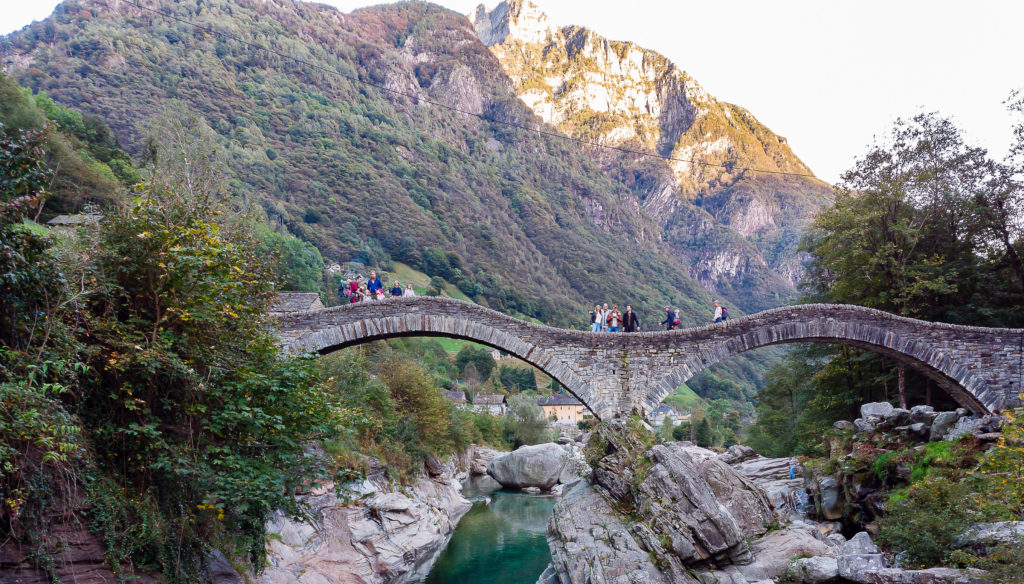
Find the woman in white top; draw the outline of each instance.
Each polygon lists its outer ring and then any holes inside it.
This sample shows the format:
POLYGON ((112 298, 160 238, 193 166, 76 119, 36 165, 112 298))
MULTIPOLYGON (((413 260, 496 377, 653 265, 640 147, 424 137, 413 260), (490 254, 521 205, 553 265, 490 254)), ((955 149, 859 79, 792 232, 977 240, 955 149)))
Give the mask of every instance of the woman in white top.
POLYGON ((403 297, 412 297, 416 296, 414 291, 411 283, 407 283, 403 293, 403 297))

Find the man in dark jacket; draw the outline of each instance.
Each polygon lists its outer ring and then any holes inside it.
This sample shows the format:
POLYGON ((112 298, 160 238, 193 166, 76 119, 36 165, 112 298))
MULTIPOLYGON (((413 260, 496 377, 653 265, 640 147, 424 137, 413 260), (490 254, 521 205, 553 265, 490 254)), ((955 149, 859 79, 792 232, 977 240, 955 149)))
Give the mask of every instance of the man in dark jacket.
POLYGON ((666 315, 666 319, 661 322, 661 324, 666 325, 666 330, 672 331, 675 327, 675 321, 677 320, 677 316, 670 306, 665 306, 666 315))
POLYGON ((622 324, 624 332, 637 332, 640 328, 640 324, 638 318, 633 310, 631 305, 627 305, 625 313, 622 314, 622 324))

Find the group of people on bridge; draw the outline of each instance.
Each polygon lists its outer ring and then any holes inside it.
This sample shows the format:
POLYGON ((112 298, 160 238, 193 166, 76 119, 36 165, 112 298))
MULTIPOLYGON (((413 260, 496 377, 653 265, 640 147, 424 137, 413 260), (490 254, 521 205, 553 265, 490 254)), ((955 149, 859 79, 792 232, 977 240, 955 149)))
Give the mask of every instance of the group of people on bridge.
MULTIPOLYGON (((627 305, 625 312, 620 312, 617 305, 613 305, 610 309, 607 303, 600 305, 595 305, 594 309, 589 313, 591 332, 638 332, 640 328, 640 322, 631 305, 627 305)), ((665 306, 665 319, 660 322, 669 332, 680 325, 679 309, 673 306, 665 306)), ((718 323, 728 319, 728 309, 715 300, 712 323, 718 323)))
POLYGON ((343 300, 347 299, 351 303, 363 301, 383 300, 389 296, 395 297, 402 296, 410 297, 416 296, 411 283, 407 283, 404 289, 398 280, 394 281, 392 287, 385 292, 384 285, 375 271, 371 269, 368 281, 364 283, 362 277, 358 274, 354 279, 344 280, 339 284, 337 291, 338 296, 343 300))

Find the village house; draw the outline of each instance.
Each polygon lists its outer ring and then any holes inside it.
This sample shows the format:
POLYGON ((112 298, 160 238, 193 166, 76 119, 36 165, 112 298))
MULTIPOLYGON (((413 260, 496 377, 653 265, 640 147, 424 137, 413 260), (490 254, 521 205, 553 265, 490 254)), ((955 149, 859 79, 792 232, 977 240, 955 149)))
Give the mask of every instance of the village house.
POLYGON ((559 424, 575 424, 582 420, 592 418, 592 416, 585 406, 578 399, 571 395, 566 393, 555 393, 548 397, 543 397, 538 399, 538 404, 544 412, 545 417, 559 424))
POLYGON ((507 403, 506 396, 502 394, 477 394, 473 400, 473 410, 479 412, 484 412, 496 416, 504 416, 506 412, 506 407, 507 403))
POLYGON ((448 401, 457 407, 462 408, 467 408, 467 401, 465 393, 462 391, 443 391, 442 394, 448 401))
POLYGON ((676 426, 689 419, 689 413, 679 413, 671 406, 666 404, 662 404, 647 416, 647 420, 654 428, 659 428, 666 423, 676 426))

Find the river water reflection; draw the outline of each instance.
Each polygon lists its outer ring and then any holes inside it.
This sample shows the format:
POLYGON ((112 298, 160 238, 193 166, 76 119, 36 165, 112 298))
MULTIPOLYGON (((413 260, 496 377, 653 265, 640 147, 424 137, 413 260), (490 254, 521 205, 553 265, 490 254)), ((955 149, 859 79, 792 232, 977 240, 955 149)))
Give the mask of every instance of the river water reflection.
POLYGON ((475 491, 471 483, 463 493, 474 502, 473 507, 460 521, 448 545, 441 553, 425 580, 424 584, 471 584, 482 583, 505 584, 534 584, 551 559, 545 535, 547 520, 557 499, 552 497, 533 496, 516 492, 496 491, 488 494, 475 491), (486 503, 485 498, 490 496, 490 504, 486 503))

